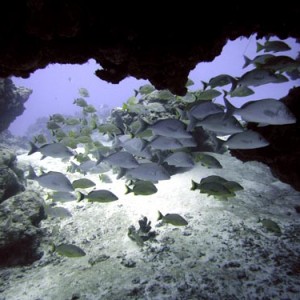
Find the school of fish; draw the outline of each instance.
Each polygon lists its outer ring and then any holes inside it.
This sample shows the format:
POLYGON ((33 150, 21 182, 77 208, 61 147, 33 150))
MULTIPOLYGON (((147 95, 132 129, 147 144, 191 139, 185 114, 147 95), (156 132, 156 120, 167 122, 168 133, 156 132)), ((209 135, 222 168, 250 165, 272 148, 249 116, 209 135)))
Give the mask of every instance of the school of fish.
MULTIPOLYGON (((66 174, 54 171, 37 175, 33 167, 29 169, 28 179, 35 180, 42 186, 53 191, 47 195, 55 202, 80 201, 85 199, 90 202, 104 203, 116 201, 120 198, 111 191, 103 189, 94 189, 85 194, 82 189, 94 188, 96 183, 84 177, 89 172, 99 174, 99 181, 112 182, 104 173, 112 167, 118 178, 126 178, 126 193, 143 196, 151 195, 157 192, 156 183, 161 180, 169 180, 175 173, 191 169, 197 164, 210 168, 222 168, 220 162, 211 155, 198 151, 199 144, 195 138, 199 127, 214 135, 222 145, 228 149, 252 149, 269 146, 269 142, 259 133, 246 128, 247 121, 256 123, 260 126, 287 125, 296 123, 297 119, 284 103, 276 99, 268 98, 250 100, 239 108, 232 104, 233 98, 254 95, 253 87, 274 83, 286 82, 290 73, 300 75, 300 61, 287 56, 276 56, 268 52, 279 52, 291 50, 285 42, 267 40, 264 45, 257 43, 257 52, 264 50, 267 54, 258 55, 253 60, 244 55, 245 61, 244 67, 255 66, 239 78, 224 74, 212 78, 207 82, 203 82, 203 90, 190 91, 183 97, 176 96, 165 90, 159 91, 149 84, 145 85, 134 91, 135 95, 129 98, 122 108, 116 109, 107 120, 99 120, 96 108, 88 104, 85 98, 89 97, 89 93, 84 87, 79 90, 80 98, 74 99, 74 104, 82 109, 82 118, 68 117, 58 114, 50 116, 47 126, 52 136, 52 141, 48 141, 42 134, 37 135, 30 143, 29 155, 39 152, 43 158, 48 156, 68 161, 68 173, 79 172, 83 175, 81 179, 70 182, 66 174), (224 105, 215 103, 214 99, 223 94, 224 105), (76 150, 78 146, 83 146, 86 152, 78 154, 76 150), (228 85, 230 90, 219 90, 228 85), (108 144, 101 142, 107 136, 108 144), (219 136, 228 137, 224 139, 218 139, 219 136)), ((210 176, 193 180, 191 190, 195 190, 225 201, 244 188, 236 182, 217 176, 210 176)), ((183 217, 175 213, 163 214, 159 212, 158 220, 177 226, 183 226, 189 224, 183 217)), ((83 252, 69 245, 55 247, 59 253, 66 251, 68 256, 83 256, 83 252)), ((67 211, 48 206, 46 211, 49 215, 61 217, 70 217, 67 211)), ((194 83, 189 80, 187 86, 194 83)))

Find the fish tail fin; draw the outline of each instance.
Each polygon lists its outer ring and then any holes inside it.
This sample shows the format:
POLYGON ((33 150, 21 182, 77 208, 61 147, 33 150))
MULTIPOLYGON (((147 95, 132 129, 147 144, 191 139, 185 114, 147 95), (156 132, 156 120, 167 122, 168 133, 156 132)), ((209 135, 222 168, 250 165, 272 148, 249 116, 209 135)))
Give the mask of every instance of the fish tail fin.
POLYGON ((163 161, 165 157, 162 156, 161 151, 162 150, 154 149, 152 152, 152 159, 154 159, 157 164, 162 164, 163 161))
POLYGON ((256 52, 260 52, 263 48, 264 50, 264 46, 261 44, 257 42, 256 45, 257 45, 257 49, 256 52))
POLYGON ((230 91, 231 92, 233 92, 237 87, 238 83, 238 79, 234 79, 236 78, 232 79, 232 82, 231 80, 232 85, 230 91))
POLYGON ((186 118, 187 120, 187 115, 186 111, 183 110, 179 108, 176 108, 176 114, 178 114, 179 119, 185 120, 186 118))
POLYGON ((125 185, 126 190, 125 193, 126 194, 133 192, 132 191, 132 189, 127 185, 125 185))
POLYGON ((119 179, 123 177, 126 173, 126 169, 124 168, 120 168, 120 169, 117 175, 116 179, 119 179))
POLYGON ((218 153, 223 153, 224 151, 222 148, 226 145, 226 141, 223 140, 217 137, 216 138, 217 144, 215 152, 218 153))
POLYGON ((233 115, 237 108, 230 103, 228 99, 224 96, 223 99, 224 97, 224 102, 227 110, 226 111, 225 116, 224 114, 223 120, 225 120, 229 118, 233 115))
POLYGON ((208 83, 203 81, 200 82, 203 84, 203 90, 206 90, 207 86, 208 88, 208 83))
POLYGON ((112 148, 115 148, 122 147, 122 143, 116 134, 115 136, 114 134, 114 138, 112 144, 112 148))
POLYGON ((244 57, 245 62, 242 68, 246 68, 247 66, 251 64, 251 62, 252 62, 250 58, 248 58, 245 54, 244 57))
POLYGON ((189 132, 193 131, 196 125, 197 121, 198 120, 189 114, 189 123, 187 127, 187 131, 189 132))
POLYGON ((146 129, 149 125, 149 123, 148 123, 144 120, 141 118, 137 119, 139 120, 140 125, 138 129, 133 133, 136 135, 146 130, 146 129))
POLYGON ((104 159, 106 157, 102 155, 98 149, 98 158, 96 162, 96 165, 100 164, 104 159))
POLYGON ((33 180, 37 178, 37 176, 32 166, 30 164, 29 169, 29 173, 27 177, 27 179, 29 179, 33 180))
POLYGON ((76 192, 77 196, 77 202, 78 202, 82 201, 85 197, 85 195, 84 194, 80 192, 76 192))
POLYGON ((191 180, 192 184, 191 190, 193 191, 197 189, 197 185, 198 185, 195 181, 191 180))
POLYGON ((30 155, 38 151, 39 149, 33 142, 29 141, 30 145, 30 149, 28 153, 28 155, 30 155))
POLYGON ((149 143, 147 142, 145 142, 143 146, 142 146, 140 150, 141 152, 145 150, 148 146, 149 143))
POLYGON ((157 221, 164 219, 163 218, 163 216, 161 212, 159 210, 158 212, 158 217, 157 221))

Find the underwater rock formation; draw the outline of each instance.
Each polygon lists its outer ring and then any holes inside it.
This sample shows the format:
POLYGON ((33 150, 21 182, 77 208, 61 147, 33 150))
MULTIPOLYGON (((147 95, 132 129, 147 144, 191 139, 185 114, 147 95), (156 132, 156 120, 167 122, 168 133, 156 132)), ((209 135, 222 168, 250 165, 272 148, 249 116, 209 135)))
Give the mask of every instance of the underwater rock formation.
MULTIPOLYGON (((209 62, 219 55, 226 42, 242 36, 248 37, 255 32, 259 37, 275 35, 282 39, 289 37, 300 38, 299 21, 300 7, 287 5, 259 7, 250 4, 246 10, 239 2, 218 4, 217 9, 223 13, 215 19, 216 5, 213 3, 203 3, 201 11, 191 10, 189 6, 180 5, 180 14, 176 14, 177 7, 172 6, 172 13, 150 5, 144 10, 128 10, 120 16, 99 11, 98 3, 75 2, 70 0, 60 2, 44 0, 40 1, 28 0, 16 4, 13 0, 6 4, 5 9, 0 21, 1 30, 0 35, 1 42, 0 51, 0 76, 4 78, 12 75, 26 77, 36 70, 45 67, 50 63, 84 63, 93 57, 103 68, 95 72, 98 77, 112 83, 117 83, 130 75, 138 79, 147 79, 158 89, 169 89, 173 94, 184 95, 186 91, 185 85, 190 71, 200 62, 209 62), (210 12, 214 21, 210 22, 202 16, 203 12, 210 12), (184 21, 187 16, 188 22, 184 21)), ((291 140, 285 140, 289 135, 284 129, 293 127, 285 126, 279 128, 287 147, 287 160, 283 158, 283 153, 272 147, 273 154, 269 156, 270 147, 256 150, 232 151, 232 153, 252 153, 252 159, 261 159, 274 169, 275 174, 287 173, 279 176, 283 180, 291 176, 286 166, 291 165, 292 171, 295 165, 299 164, 294 154, 297 147, 291 140)), ((6 128, 12 120, 24 110, 22 100, 17 102, 15 97, 5 98, 0 97, 0 132, 6 128)), ((293 183, 297 186, 298 176, 294 176, 293 183)), ((9 85, 10 79, 0 80, 9 85)), ((241 158, 248 155, 240 154, 241 158)), ((261 128, 262 131, 270 129, 261 128)))
POLYGON ((4 12, 0 22, 1 29, 0 36, 1 41, 0 54, 1 77, 17 76, 28 77, 34 70, 46 67, 50 63, 77 63, 81 64, 93 57, 104 68, 95 72, 98 77, 112 83, 117 83, 130 75, 139 79, 147 79, 158 89, 168 89, 175 94, 184 95, 186 91, 185 85, 189 72, 200 62, 212 61, 221 51, 227 40, 258 33, 259 36, 276 35, 283 39, 290 36, 299 37, 299 23, 300 7, 287 5, 259 7, 250 4, 246 9, 238 2, 229 4, 223 3, 216 4, 207 2, 201 6, 201 11, 195 10, 186 5, 172 5, 172 10, 164 10, 153 5, 148 5, 146 9, 127 9, 123 14, 114 14, 115 8, 101 10, 98 3, 66 1, 59 2, 46 0, 40 1, 27 0, 19 2, 12 1, 6 4, 4 12), (209 12, 213 21, 209 22, 203 16, 204 12, 209 12), (223 12, 216 19, 215 15, 216 9, 223 12))
POLYGON ((16 159, 16 155, 13 152, 6 148, 2 147, 0 149, 0 165, 4 165, 10 167, 12 167, 16 159))
POLYGON ((7 148, 13 151, 17 155, 24 150, 27 151, 29 150, 29 138, 32 136, 28 136, 27 131, 25 136, 16 136, 11 133, 8 129, 1 132, 0 133, 0 139, 1 143, 0 148, 3 147, 7 148))
POLYGON ((24 190, 23 186, 20 184, 18 179, 14 172, 12 170, 5 166, 1 166, 0 169, 0 203, 24 190))
POLYGON ((41 234, 41 230, 38 227, 39 224, 45 217, 44 209, 41 198, 35 193, 31 191, 25 191, 6 200, 0 204, 0 222, 1 226, 0 235, 0 266, 4 267, 22 265, 28 265, 41 257, 41 253, 38 252, 37 248, 39 245, 39 238, 41 234))
POLYGON ((300 126, 299 122, 300 118, 300 104, 299 100, 300 96, 300 88, 298 87, 290 90, 288 95, 281 99, 294 114, 298 121, 297 123, 289 125, 285 125, 258 127, 257 124, 251 123, 248 124, 248 128, 258 132, 267 139, 270 143, 269 147, 247 150, 232 150, 230 151, 232 155, 243 161, 256 160, 265 163, 271 168, 274 175, 284 182, 289 184, 300 192, 300 135, 299 137, 300 126))
POLYGON ((25 190, 22 184, 20 179, 22 179, 23 173, 20 169, 18 169, 15 163, 16 161, 16 155, 6 148, 0 146, 0 203, 9 198, 25 190))
POLYGON ((25 109, 24 104, 28 99, 33 90, 23 87, 17 87, 13 84, 12 80, 8 78, 4 79, 0 79, 0 132, 1 132, 8 128, 10 124, 15 120, 15 118, 23 113, 25 109))

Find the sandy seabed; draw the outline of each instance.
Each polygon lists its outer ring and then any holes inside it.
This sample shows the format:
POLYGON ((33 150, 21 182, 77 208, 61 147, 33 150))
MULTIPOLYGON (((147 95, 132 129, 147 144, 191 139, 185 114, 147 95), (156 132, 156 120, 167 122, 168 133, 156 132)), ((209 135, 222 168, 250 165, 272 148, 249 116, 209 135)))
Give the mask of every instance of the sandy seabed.
MULTIPOLYGON (((43 221, 40 227, 46 231, 41 247, 44 252, 43 257, 32 265, 27 267, 4 269, 0 273, 10 272, 9 280, 2 280, 0 300, 21 300, 126 299, 300 299, 300 217, 294 207, 300 204, 300 193, 274 178, 267 166, 257 162, 243 163, 226 153, 222 155, 209 153, 222 163, 223 169, 210 169, 197 165, 191 170, 184 173, 173 175, 170 180, 157 183, 158 192, 149 196, 136 196, 131 193, 125 196, 125 179, 119 179, 110 171, 106 173, 112 179, 112 183, 101 183, 97 174, 86 175, 66 173, 67 163, 62 163, 60 159, 47 158, 41 161, 39 152, 28 157, 26 153, 18 156, 19 164, 30 164, 36 168, 41 167, 46 171, 63 171, 71 181, 84 177, 92 180, 97 184, 96 189, 108 189, 118 196, 119 200, 109 203, 70 202, 59 204, 71 211, 72 217, 62 219, 58 218, 49 218, 43 221), (236 197, 223 201, 191 189, 191 180, 198 182, 205 176, 218 175, 237 182, 243 186, 244 190, 236 192, 236 197), (133 225, 138 229, 138 220, 144 216, 148 218, 157 234, 155 240, 147 242, 141 247, 127 236, 129 226, 133 225), (50 244, 71 243, 80 247, 86 252, 86 256, 75 258, 64 257, 52 252, 50 244), (157 220, 158 210, 164 213, 178 213, 190 223, 182 228, 167 224, 160 226, 157 220), (259 220, 270 219, 280 226, 282 234, 277 235, 266 229, 259 220)), ((37 182, 28 181, 28 189, 37 190, 45 196, 50 191, 39 186, 37 182)))

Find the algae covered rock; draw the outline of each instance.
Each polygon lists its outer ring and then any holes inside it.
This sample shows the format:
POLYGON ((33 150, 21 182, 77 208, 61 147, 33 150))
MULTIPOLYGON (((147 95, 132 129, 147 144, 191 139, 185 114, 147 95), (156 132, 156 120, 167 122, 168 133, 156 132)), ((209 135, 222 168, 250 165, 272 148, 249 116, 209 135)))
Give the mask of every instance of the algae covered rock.
POLYGON ((5 147, 1 147, 0 150, 0 203, 9 198, 23 191, 24 191, 24 187, 21 182, 23 174, 21 170, 16 167, 16 155, 11 151, 5 147))
POLYGON ((14 172, 9 168, 5 166, 0 166, 0 203, 13 196, 25 190, 23 186, 14 172))
POLYGON ((43 201, 37 193, 30 191, 26 191, 9 198, 0 204, 0 266, 7 266, 26 265, 30 264, 41 257, 41 253, 38 252, 39 240, 42 232, 38 227, 40 223, 45 217, 43 201))

